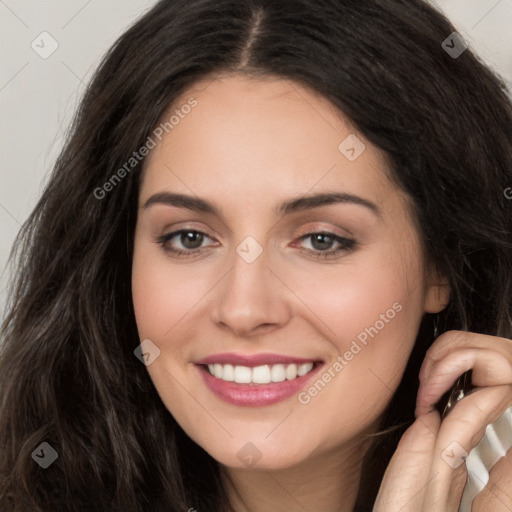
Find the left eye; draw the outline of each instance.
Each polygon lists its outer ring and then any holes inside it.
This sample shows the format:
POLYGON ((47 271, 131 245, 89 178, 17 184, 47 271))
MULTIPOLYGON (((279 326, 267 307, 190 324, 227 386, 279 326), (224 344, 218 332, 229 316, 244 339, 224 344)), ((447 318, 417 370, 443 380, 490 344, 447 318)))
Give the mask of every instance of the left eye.
MULTIPOLYGON (((163 248, 167 252, 177 256, 193 256, 202 249, 202 245, 206 238, 211 239, 206 233, 197 230, 183 229, 171 233, 160 236, 156 240, 163 248), (172 239, 177 239, 181 245, 181 248, 172 247, 172 239)), ((311 254, 315 257, 324 258, 338 254, 342 252, 347 252, 354 248, 356 244, 355 240, 342 237, 329 232, 312 232, 299 237, 299 241, 310 239, 312 248, 302 248, 301 250, 311 254), (332 249, 332 244, 338 244, 338 248, 332 249)))
POLYGON ((357 243, 355 240, 339 236, 333 233, 323 231, 321 232, 313 232, 305 234, 299 238, 300 241, 310 239, 313 249, 303 248, 299 249, 303 252, 307 253, 307 255, 317 259, 327 259, 338 258, 345 254, 349 253, 356 249, 357 243), (332 248, 332 244, 337 244, 338 247, 332 248))

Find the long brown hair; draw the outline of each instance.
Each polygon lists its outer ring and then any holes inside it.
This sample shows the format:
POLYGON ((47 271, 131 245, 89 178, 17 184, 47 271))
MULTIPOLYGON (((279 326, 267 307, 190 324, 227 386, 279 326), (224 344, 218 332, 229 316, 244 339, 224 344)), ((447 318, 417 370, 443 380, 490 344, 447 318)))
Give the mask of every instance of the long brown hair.
MULTIPOLYGON (((161 402, 145 368, 132 353, 139 343, 131 297, 131 262, 140 176, 144 158, 105 194, 96 192, 142 147, 169 105, 190 85, 217 72, 241 72, 258 77, 269 75, 289 79, 317 91, 350 117, 361 133, 385 152, 394 166, 391 178, 412 198, 417 222, 429 260, 449 278, 452 288, 451 304, 435 319, 440 330, 460 329, 512 338, 512 202, 504 193, 512 184, 512 109, 503 81, 480 62, 470 48, 455 58, 441 44, 455 29, 437 10, 420 0, 161 0, 123 34, 105 56, 78 107, 68 138, 40 200, 20 231, 12 255, 14 267, 9 307, 2 329, 3 344, 0 359, 0 510, 5 511, 167 511, 217 511, 228 506, 216 462, 184 433, 161 402), (59 454, 57 460, 44 470, 31 455, 45 441, 59 454)), ((382 421, 382 429, 400 425, 393 435, 383 436, 366 457, 357 509, 370 510, 384 470, 402 429, 412 421, 419 365, 433 338, 433 317, 425 314, 409 365, 382 421)))

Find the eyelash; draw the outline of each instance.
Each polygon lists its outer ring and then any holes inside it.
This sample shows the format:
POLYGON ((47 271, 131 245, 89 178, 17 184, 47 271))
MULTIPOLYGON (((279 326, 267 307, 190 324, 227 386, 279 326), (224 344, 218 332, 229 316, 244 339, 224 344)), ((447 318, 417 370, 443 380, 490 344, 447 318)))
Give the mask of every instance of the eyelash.
MULTIPOLYGON (((327 231, 314 231, 305 234, 298 238, 299 242, 315 235, 322 235, 330 237, 336 242, 341 243, 341 248, 322 251, 311 249, 301 249, 301 252, 306 252, 319 259, 326 259, 332 256, 335 256, 343 252, 347 253, 353 251, 357 245, 355 240, 339 236, 327 231)), ((202 250, 201 248, 186 250, 173 249, 168 246, 168 242, 178 235, 185 233, 196 233, 211 238, 205 233, 201 231, 192 229, 181 229, 168 234, 162 235, 156 238, 156 243, 162 246, 164 251, 178 257, 192 257, 202 250)))

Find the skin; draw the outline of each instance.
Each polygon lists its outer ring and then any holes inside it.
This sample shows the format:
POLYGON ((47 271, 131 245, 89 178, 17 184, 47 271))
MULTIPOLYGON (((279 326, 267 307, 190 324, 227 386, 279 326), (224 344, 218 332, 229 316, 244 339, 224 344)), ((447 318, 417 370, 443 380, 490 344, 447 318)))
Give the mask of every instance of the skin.
MULTIPOLYGON (((221 464, 226 474, 225 484, 237 511, 266 512, 271 510, 351 512, 359 488, 360 462, 367 447, 366 433, 372 432, 399 383, 424 312, 439 312, 449 303, 448 283, 429 268, 414 221, 410 199, 389 180, 387 156, 353 128, 349 120, 326 100, 298 84, 277 78, 253 79, 238 75, 223 75, 196 84, 175 101, 169 113, 193 96, 199 103, 148 155, 141 185, 133 261, 132 294, 140 340, 151 339, 161 353, 147 369, 162 401, 187 434, 221 464), (194 361, 219 352, 250 354, 270 352, 323 361, 327 368, 350 348, 352 341, 397 303, 403 307, 306 406, 296 396, 266 407, 239 407, 220 400, 205 386, 194 361), (335 203, 280 216, 273 210, 281 201, 324 192, 348 193, 375 203, 379 214, 357 203, 335 203), (219 215, 162 203, 144 207, 150 197, 160 192, 174 192, 205 199, 221 210, 219 215), (341 247, 335 240, 325 247, 302 235, 324 231, 355 240, 354 248, 322 260, 322 251, 341 247), (172 255, 156 239, 181 229, 206 233, 195 245, 185 246, 178 233, 165 247, 197 253, 187 257, 172 255), (337 147, 349 134, 356 134, 367 148, 352 162, 337 147), (250 235, 263 250, 251 264, 244 260, 235 250, 250 235), (250 441, 262 455, 254 466, 248 467, 236 454, 250 441)), ((392 491, 404 477, 393 461, 380 494, 380 512, 395 510, 398 495, 392 491)), ((421 397, 419 412, 436 436, 438 425, 429 408, 454 382, 458 374, 421 397)), ((407 460, 416 461, 424 423, 419 423, 409 436, 413 442, 399 448, 407 460)), ((437 376, 434 362, 422 382, 429 390, 429 379, 437 376)), ((435 453, 432 442, 417 464, 435 453)), ((419 478, 416 487, 426 484, 419 478)))

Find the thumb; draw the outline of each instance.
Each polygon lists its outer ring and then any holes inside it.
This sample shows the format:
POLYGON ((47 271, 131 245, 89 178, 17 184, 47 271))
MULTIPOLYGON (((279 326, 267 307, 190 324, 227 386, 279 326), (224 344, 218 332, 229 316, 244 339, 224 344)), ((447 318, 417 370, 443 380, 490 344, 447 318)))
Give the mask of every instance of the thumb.
POLYGON ((437 436, 440 426, 440 417, 438 411, 433 411, 419 417, 403 435, 384 475, 374 507, 373 512, 416 512, 423 510, 423 503, 431 468, 437 436))

